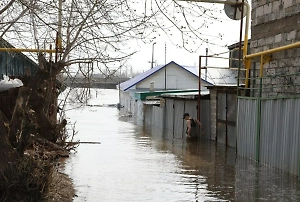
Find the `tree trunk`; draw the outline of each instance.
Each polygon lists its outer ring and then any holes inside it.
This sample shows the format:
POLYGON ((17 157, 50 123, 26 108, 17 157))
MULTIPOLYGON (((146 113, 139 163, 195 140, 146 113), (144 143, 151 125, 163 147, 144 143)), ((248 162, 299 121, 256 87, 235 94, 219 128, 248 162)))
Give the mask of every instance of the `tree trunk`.
MULTIPOLYGON (((21 148, 25 149, 23 143, 19 144, 18 145, 18 141, 25 141, 30 134, 26 134, 25 131, 22 131, 22 122, 27 123, 31 122, 31 124, 36 125, 35 130, 32 128, 27 131, 46 139, 52 142, 56 142, 58 136, 57 131, 57 127, 56 108, 55 104, 57 99, 56 90, 56 85, 54 85, 56 79, 56 75, 60 72, 63 67, 63 65, 59 63, 54 64, 47 62, 41 55, 39 58, 40 65, 39 63, 40 68, 33 77, 24 77, 22 81, 24 81, 24 87, 20 88, 16 104, 11 121, 9 129, 9 140, 13 147, 18 147, 18 151, 22 153, 21 148), (28 115, 26 111, 23 110, 33 110, 35 118, 34 120, 25 120, 26 116, 28 115)), ((30 126, 23 125, 24 129, 30 126)))
POLYGON ((16 102, 11 121, 9 125, 9 139, 12 146, 16 148, 18 144, 18 139, 20 136, 22 124, 22 120, 24 117, 24 111, 26 108, 31 91, 30 89, 25 87, 20 87, 22 88, 19 88, 18 96, 16 102))
POLYGON ((3 119, 1 113, 0 114, 0 162, 0 188, 1 190, 7 187, 2 187, 11 184, 12 176, 9 175, 10 171, 14 164, 18 161, 20 157, 18 154, 9 143, 8 134, 4 124, 3 119))
POLYGON ((65 122, 58 125, 56 115, 55 104, 57 99, 55 81, 56 83, 56 76, 64 65, 58 64, 53 64, 49 63, 42 57, 40 57, 40 68, 33 77, 26 76, 22 79, 24 86, 19 89, 11 119, 7 129, 4 124, 4 120, 0 112, 0 201, 5 199, 1 197, 15 197, 14 191, 21 192, 30 198, 32 193, 39 195, 43 192, 47 182, 47 169, 50 168, 50 162, 42 162, 46 159, 40 159, 43 152, 47 153, 46 149, 37 152, 34 148, 34 139, 38 137, 45 138, 44 142, 51 150, 48 156, 67 156, 67 151, 63 149, 59 150, 59 146, 54 145, 60 135, 63 126, 65 126, 65 122), (35 154, 26 156, 24 154, 25 149, 29 149, 35 154), (34 188, 31 187, 33 182, 34 188), (30 141, 32 137, 33 141, 30 141))

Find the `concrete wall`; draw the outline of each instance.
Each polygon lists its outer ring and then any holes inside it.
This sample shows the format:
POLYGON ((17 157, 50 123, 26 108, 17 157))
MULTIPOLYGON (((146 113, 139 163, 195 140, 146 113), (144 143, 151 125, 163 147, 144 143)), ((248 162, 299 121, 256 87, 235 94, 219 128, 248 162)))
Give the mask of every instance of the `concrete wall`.
MULTIPOLYGON (((300 0, 252 0, 251 44, 250 43, 251 53, 255 53, 266 50, 294 43, 300 41, 300 0)), ((300 87, 294 85, 300 83, 300 78, 299 74, 300 68, 300 49, 296 48, 279 52, 272 54, 272 58, 271 62, 264 65, 265 70, 263 75, 271 78, 264 79, 263 83, 265 89, 262 94, 265 96, 274 96, 291 94, 300 93, 300 87), (275 84, 280 84, 280 87, 275 88, 271 86, 275 84), (277 76, 274 79, 274 75, 284 75, 289 75, 287 76, 277 76)), ((259 58, 257 58, 256 68, 259 68, 259 58)), ((259 71, 257 71, 256 75, 259 71)))

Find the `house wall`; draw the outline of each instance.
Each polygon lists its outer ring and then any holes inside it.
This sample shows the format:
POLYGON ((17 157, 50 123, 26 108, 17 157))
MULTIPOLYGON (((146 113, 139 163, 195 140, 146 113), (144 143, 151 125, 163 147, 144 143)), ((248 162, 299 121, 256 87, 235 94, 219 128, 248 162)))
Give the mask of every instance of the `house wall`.
MULTIPOLYGON (((252 0, 252 10, 251 43, 250 47, 251 53, 255 53, 274 48, 294 43, 300 41, 300 0, 252 0)), ((264 77, 270 77, 263 80, 263 96, 269 97, 272 96, 283 96, 298 93, 300 93, 300 73, 299 75, 300 67, 300 48, 294 48, 288 50, 282 51, 272 54, 272 60, 264 65, 264 77), (273 75, 282 75, 276 77, 273 75), (278 85, 278 88, 273 86, 278 85)), ((259 75, 260 58, 258 57, 253 61, 258 61, 252 65, 252 69, 257 68, 256 75, 259 75)), ((258 79, 256 83, 260 83, 258 79)))
MULTIPOLYGON (((194 75, 179 67, 175 64, 171 63, 164 69, 162 69, 144 80, 137 84, 136 87, 138 89, 149 89, 150 87, 150 83, 154 81, 154 89, 158 90, 162 90, 165 89, 165 73, 166 71, 167 79, 167 90, 178 89, 198 89, 198 78, 194 75)), ((201 85, 211 85, 209 83, 201 81, 204 83, 201 85)), ((202 86, 200 90, 207 90, 207 88, 203 86, 202 86)))
MULTIPOLYGON (((125 92, 121 90, 120 95, 120 99, 119 103, 124 106, 125 111, 131 112, 135 118, 140 117, 143 111, 143 107, 136 102, 135 95, 136 92, 145 92, 150 91, 150 83, 154 81, 154 87, 153 85, 154 90, 165 90, 165 71, 167 75, 167 90, 175 90, 182 89, 180 90, 189 89, 198 89, 199 85, 198 77, 189 72, 188 72, 177 65, 171 62, 166 68, 161 70, 156 72, 152 75, 135 85, 125 92)), ((202 81, 201 86, 201 91, 205 91, 208 89, 203 86, 210 86, 211 84, 207 82, 202 81)))

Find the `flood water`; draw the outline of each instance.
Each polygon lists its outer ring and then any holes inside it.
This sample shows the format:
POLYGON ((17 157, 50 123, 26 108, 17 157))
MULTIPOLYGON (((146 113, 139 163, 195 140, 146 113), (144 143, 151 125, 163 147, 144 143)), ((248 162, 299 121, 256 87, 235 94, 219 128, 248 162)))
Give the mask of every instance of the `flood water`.
POLYGON ((67 115, 72 122, 76 122, 77 138, 84 142, 101 142, 101 144, 81 144, 77 149, 77 153, 72 154, 65 162, 64 172, 70 176, 73 180, 77 196, 73 201, 110 202, 125 202, 142 201, 165 202, 206 201, 300 201, 300 180, 296 177, 285 174, 279 171, 262 165, 258 165, 254 162, 235 155, 235 149, 225 147, 203 139, 198 142, 189 142, 179 139, 163 139, 160 132, 149 132, 145 129, 132 123, 129 118, 125 118, 117 108, 105 105, 97 106, 104 104, 116 104, 118 100, 118 90, 98 90, 97 97, 90 101, 91 106, 68 111, 67 115))

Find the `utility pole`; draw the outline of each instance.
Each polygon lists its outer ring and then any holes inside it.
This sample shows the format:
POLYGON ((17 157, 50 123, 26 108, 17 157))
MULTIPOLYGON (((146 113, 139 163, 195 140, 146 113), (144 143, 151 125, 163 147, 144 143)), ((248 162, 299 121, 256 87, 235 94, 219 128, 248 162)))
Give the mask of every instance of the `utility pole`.
MULTIPOLYGON (((206 65, 205 74, 205 81, 207 81, 207 72, 208 58, 208 48, 206 48, 206 58, 205 67, 206 65)), ((200 74, 200 76, 201 76, 201 75, 200 74)))
POLYGON ((166 60, 166 50, 167 52, 166 47, 166 42, 165 44, 165 73, 164 71, 165 75, 165 91, 167 88, 167 73, 166 60))
POLYGON ((155 41, 152 45, 152 55, 151 66, 151 70, 153 68, 154 58, 154 46, 156 43, 155 41))

